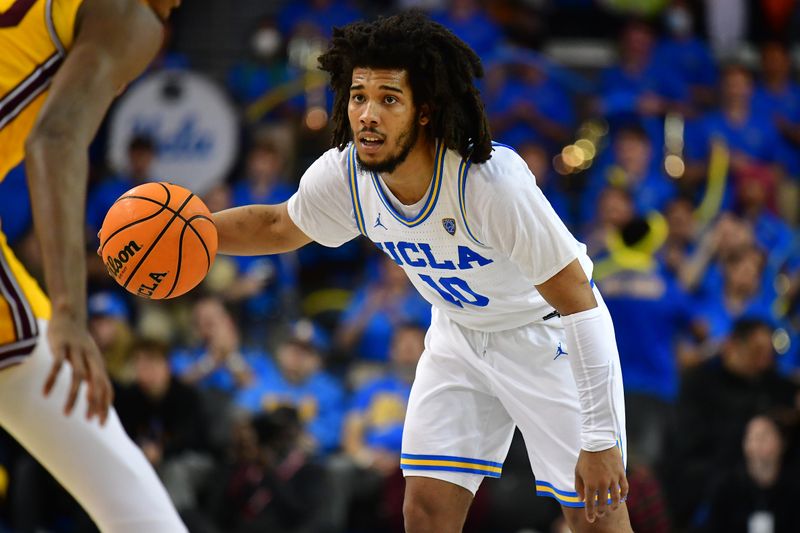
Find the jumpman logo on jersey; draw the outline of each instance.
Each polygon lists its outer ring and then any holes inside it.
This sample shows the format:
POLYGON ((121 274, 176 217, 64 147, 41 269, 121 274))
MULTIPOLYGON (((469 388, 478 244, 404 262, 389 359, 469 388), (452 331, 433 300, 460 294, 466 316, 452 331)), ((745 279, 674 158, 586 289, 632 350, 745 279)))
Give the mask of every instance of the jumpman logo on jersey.
POLYGON ((383 227, 384 229, 388 229, 381 221, 381 213, 379 212, 377 217, 376 222, 373 227, 383 227))
POLYGON ((568 352, 567 352, 563 350, 561 342, 559 342, 559 343, 556 350, 556 354, 554 358, 554 360, 563 355, 569 355, 568 352))

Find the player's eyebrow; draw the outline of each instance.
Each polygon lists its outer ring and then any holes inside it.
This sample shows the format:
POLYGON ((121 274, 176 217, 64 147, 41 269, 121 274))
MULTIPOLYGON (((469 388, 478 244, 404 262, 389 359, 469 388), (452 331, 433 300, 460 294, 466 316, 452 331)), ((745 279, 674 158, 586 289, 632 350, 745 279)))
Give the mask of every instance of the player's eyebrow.
MULTIPOLYGON (((400 94, 404 94, 404 91, 400 88, 395 86, 389 85, 379 85, 379 89, 391 91, 396 92, 400 94)), ((355 84, 350 86, 350 91, 364 90, 364 85, 360 84, 355 84)))

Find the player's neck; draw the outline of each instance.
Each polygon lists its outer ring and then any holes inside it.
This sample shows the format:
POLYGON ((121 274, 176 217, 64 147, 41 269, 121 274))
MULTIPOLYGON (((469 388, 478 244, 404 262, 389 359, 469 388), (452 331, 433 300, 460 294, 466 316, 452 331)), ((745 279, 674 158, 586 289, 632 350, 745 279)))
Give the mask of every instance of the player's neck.
POLYGON ((381 176, 385 184, 396 198, 405 205, 412 205, 421 200, 426 193, 432 180, 435 163, 435 152, 436 144, 434 140, 425 135, 420 135, 419 139, 405 160, 391 173, 382 173, 381 176))

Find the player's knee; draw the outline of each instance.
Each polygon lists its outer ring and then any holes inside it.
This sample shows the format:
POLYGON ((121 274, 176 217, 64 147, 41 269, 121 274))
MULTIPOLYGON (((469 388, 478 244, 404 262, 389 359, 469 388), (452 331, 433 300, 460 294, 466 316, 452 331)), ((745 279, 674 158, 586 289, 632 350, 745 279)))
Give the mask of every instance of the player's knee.
POLYGON ((403 512, 405 528, 406 533, 424 533, 436 531, 437 521, 437 514, 436 503, 418 496, 413 493, 406 493, 403 505, 403 512))
POLYGON ((466 515, 466 509, 461 510, 458 504, 449 505, 446 499, 436 497, 435 495, 409 491, 405 496, 403 507, 404 520, 406 533, 457 533, 461 531, 466 515))

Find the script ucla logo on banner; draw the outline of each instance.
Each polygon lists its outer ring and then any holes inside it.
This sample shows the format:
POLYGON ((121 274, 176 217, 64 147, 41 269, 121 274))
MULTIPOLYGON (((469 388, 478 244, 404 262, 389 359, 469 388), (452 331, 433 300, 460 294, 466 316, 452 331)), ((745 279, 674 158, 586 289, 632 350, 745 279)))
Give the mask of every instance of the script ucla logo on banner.
POLYGON ((127 166, 127 151, 130 140, 136 136, 146 136, 152 138, 158 148, 152 178, 156 180, 168 180, 202 194, 224 179, 231 170, 238 152, 238 124, 237 115, 224 92, 211 80, 196 72, 171 70, 153 73, 133 85, 123 97, 112 116, 110 132, 109 161, 116 171, 124 173, 127 166))

